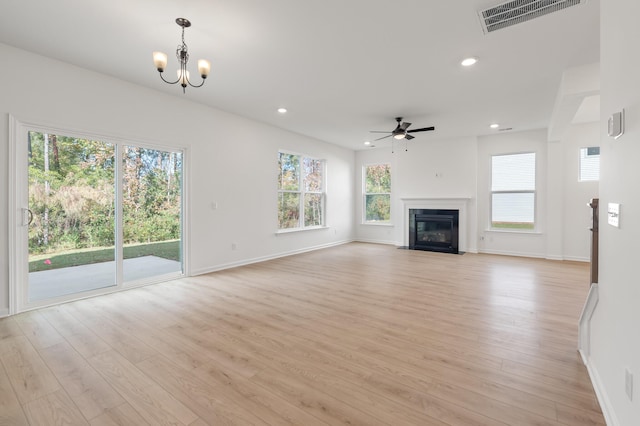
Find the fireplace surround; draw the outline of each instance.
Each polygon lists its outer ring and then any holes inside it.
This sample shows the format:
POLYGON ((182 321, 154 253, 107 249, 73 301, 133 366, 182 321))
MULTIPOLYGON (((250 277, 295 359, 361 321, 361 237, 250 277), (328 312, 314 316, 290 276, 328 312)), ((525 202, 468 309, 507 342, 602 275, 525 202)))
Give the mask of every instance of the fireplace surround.
POLYGON ((408 212, 412 209, 439 210, 458 210, 459 214, 458 243, 459 253, 470 251, 475 253, 475 245, 469 239, 468 235, 475 235, 475 227, 469 223, 469 219, 470 207, 473 208, 473 197, 460 196, 446 197, 440 197, 418 196, 416 197, 400 197, 402 204, 402 220, 401 224, 402 228, 402 237, 400 247, 409 248, 409 223, 410 217, 408 212))

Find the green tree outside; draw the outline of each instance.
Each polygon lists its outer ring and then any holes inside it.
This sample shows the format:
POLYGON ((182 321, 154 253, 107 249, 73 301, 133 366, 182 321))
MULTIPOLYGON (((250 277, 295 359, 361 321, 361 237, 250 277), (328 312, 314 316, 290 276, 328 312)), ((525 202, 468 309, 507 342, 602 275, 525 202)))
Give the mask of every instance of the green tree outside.
POLYGON ((389 222, 391 217, 391 168, 389 164, 377 164, 365 166, 365 222, 389 222))
MULTIPOLYGON (((63 252, 73 252, 78 257, 78 250, 97 250, 107 254, 101 255, 99 261, 113 260, 115 239, 115 145, 105 142, 29 131, 29 207, 34 217, 29 227, 29 256, 39 258, 43 255, 58 255, 63 252)), ((182 158, 181 153, 126 146, 122 149, 123 239, 125 245, 137 245, 181 239, 181 212, 182 158)), ((129 250, 128 253, 142 253, 146 250, 129 250)), ((175 258, 177 254, 170 254, 167 258, 175 258)), ((51 264, 49 269, 55 268, 57 264, 51 264)))

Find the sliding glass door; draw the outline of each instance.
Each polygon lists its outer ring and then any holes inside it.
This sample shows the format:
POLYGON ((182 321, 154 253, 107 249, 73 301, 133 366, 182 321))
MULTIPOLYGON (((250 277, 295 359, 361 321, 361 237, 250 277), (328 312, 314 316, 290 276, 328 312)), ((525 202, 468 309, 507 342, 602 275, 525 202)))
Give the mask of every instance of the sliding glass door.
POLYGON ((30 131, 28 135, 28 206, 29 212, 28 235, 29 301, 42 300, 116 285, 115 250, 115 190, 114 145, 109 143, 54 134, 30 131))
POLYGON ((183 203, 183 151, 73 135, 69 132, 41 130, 15 124, 15 139, 16 237, 14 262, 14 311, 181 276, 183 272, 183 203))
POLYGON ((126 145, 123 150, 122 197, 123 225, 123 276, 125 283, 164 274, 182 272, 182 240, 181 235, 182 189, 182 153, 158 150, 126 145))

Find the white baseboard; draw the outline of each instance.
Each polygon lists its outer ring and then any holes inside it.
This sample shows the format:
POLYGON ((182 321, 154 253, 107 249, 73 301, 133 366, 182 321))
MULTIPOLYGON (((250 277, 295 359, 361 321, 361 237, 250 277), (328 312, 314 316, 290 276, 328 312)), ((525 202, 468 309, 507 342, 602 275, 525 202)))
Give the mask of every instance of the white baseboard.
POLYGON ((586 364, 588 372, 590 378, 607 426, 621 426, 621 425, 616 415, 607 393, 603 385, 597 370, 591 361, 591 358, 589 357, 586 364))
POLYGON ((559 255, 548 255, 548 253, 545 257, 545 259, 550 260, 554 260, 561 261, 566 259, 563 256, 559 255))
POLYGON ((7 308, 3 308, 5 309, 0 309, 0 318, 6 317, 9 316, 9 309, 7 308))
POLYGON ((545 258, 545 255, 532 253, 514 252, 509 251, 493 250, 481 249, 483 250, 478 250, 478 253, 489 254, 501 255, 510 256, 522 257, 539 258, 545 258))
POLYGON ((564 256, 562 260, 580 262, 590 263, 590 258, 571 256, 564 256))
POLYGON ((252 264, 280 258, 328 248, 346 244, 353 242, 355 240, 344 240, 326 244, 285 252, 283 252, 271 255, 243 260, 219 265, 213 267, 191 270, 190 275, 195 276, 223 270, 252 264))
POLYGON ((392 245, 396 246, 400 246, 402 245, 394 241, 386 240, 363 239, 356 239, 355 242, 368 243, 375 244, 392 245))

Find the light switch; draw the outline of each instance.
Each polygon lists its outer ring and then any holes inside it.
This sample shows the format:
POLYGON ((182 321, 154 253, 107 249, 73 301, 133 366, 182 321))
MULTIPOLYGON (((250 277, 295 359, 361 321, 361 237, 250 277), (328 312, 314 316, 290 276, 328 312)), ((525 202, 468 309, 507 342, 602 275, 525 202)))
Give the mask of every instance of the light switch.
POLYGON ((615 227, 619 227, 620 211, 620 204, 616 203, 608 203, 608 212, 607 210, 608 222, 609 224, 615 227))

